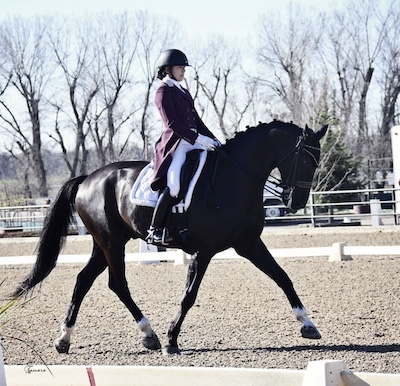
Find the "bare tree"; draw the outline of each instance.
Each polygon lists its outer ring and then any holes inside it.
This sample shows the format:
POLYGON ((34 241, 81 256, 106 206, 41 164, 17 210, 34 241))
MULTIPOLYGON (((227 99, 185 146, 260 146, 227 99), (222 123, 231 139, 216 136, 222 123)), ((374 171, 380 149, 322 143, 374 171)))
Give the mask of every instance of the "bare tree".
MULTIPOLYGON (((149 159, 149 149, 150 141, 154 133, 155 126, 160 127, 162 125, 156 125, 154 119, 150 116, 153 110, 152 95, 156 81, 156 62, 161 52, 167 49, 174 48, 174 43, 179 41, 181 36, 179 26, 176 21, 170 18, 162 18, 157 16, 153 16, 146 12, 139 11, 135 16, 134 24, 139 38, 137 54, 137 60, 138 66, 141 70, 141 81, 138 86, 141 95, 137 95, 141 104, 141 116, 138 125, 140 128, 140 137, 143 143, 143 159, 149 159)), ((157 112, 156 117, 159 117, 157 112)))
MULTIPOLYGON (((400 4, 394 0, 389 2, 387 8, 383 7, 378 9, 377 19, 386 25, 382 42, 377 68, 378 71, 377 82, 381 97, 381 118, 376 131, 371 141, 373 144, 373 157, 370 161, 371 164, 377 164, 377 170, 381 172, 384 177, 393 168, 391 139, 390 132, 392 127, 399 122, 399 117, 398 102, 400 90, 400 4)), ((375 173, 372 177, 375 180, 375 173)))
MULTIPOLYGON (((92 23, 88 19, 78 21, 71 20, 69 25, 67 20, 58 32, 54 31, 49 35, 56 63, 64 79, 64 86, 59 91, 60 98, 52 97, 52 103, 57 113, 63 113, 66 117, 66 127, 75 131, 75 140, 71 161, 66 153, 65 160, 72 178, 78 173, 83 174, 87 172, 88 151, 86 141, 88 130, 86 123, 90 106, 95 96, 100 91, 100 65, 97 46, 92 23), (69 96, 69 105, 65 103, 65 95, 69 96)), ((67 144, 70 134, 64 134, 60 126, 60 121, 56 121, 56 136, 50 135, 60 146, 63 151, 68 148, 67 144)))
POLYGON ((316 54, 322 33, 315 28, 316 24, 311 17, 303 12, 297 7, 289 6, 287 19, 280 17, 276 12, 264 16, 260 25, 260 38, 258 53, 258 61, 262 69, 262 81, 284 105, 291 119, 298 124, 305 124, 313 113, 306 109, 309 102, 308 96, 311 92, 309 86, 317 81, 320 73, 315 73, 316 54))
POLYGON ((342 19, 343 15, 335 13, 333 21, 326 21, 326 31, 327 39, 324 52, 322 52, 322 59, 333 71, 337 75, 338 85, 337 91, 335 82, 331 81, 329 85, 331 89, 333 106, 340 120, 340 125, 344 130, 345 133, 349 133, 351 129, 352 119, 354 113, 356 96, 358 91, 358 81, 360 74, 352 65, 354 52, 353 48, 345 46, 348 44, 347 34, 344 27, 345 23, 342 19))
POLYGON ((379 84, 382 90, 382 116, 380 128, 380 137, 385 138, 390 134, 390 130, 398 121, 399 114, 396 108, 400 92, 400 6, 398 2, 392 1, 384 15, 380 15, 379 19, 383 19, 383 23, 387 22, 387 28, 383 37, 380 61, 381 76, 379 80, 379 84))
POLYGON ((13 137, 26 158, 28 164, 32 166, 38 186, 38 193, 42 196, 48 196, 47 179, 41 151, 42 147, 42 137, 41 116, 44 99, 43 95, 52 73, 52 69, 49 65, 46 38, 46 27, 51 24, 51 20, 42 18, 29 19, 15 18, 4 21, 0 26, 0 55, 3 61, 1 75, 10 81, 10 86, 7 90, 7 98, 5 96, 0 101, 1 106, 0 117, 3 123, 3 128, 13 137), (23 112, 19 106, 25 106, 23 112), (27 123, 31 127, 27 130, 27 123))
POLYGON ((339 79, 341 100, 340 104, 342 113, 344 117, 344 126, 348 127, 352 116, 357 115, 357 131, 358 147, 367 142, 370 134, 368 115, 368 96, 376 67, 376 62, 381 52, 382 44, 386 35, 390 16, 388 13, 378 21, 377 16, 378 9, 377 4, 374 0, 359 0, 350 3, 344 10, 335 12, 332 24, 329 28, 329 41, 335 53, 336 71, 339 79), (354 102, 358 104, 357 111, 354 102))
POLYGON ((132 66, 137 49, 138 39, 138 33, 134 28, 130 19, 126 13, 116 15, 102 14, 97 23, 98 44, 100 55, 99 59, 101 63, 101 87, 97 96, 98 103, 92 105, 91 114, 88 120, 89 129, 95 144, 96 150, 101 166, 120 159, 129 141, 130 133, 123 138, 122 143, 118 143, 119 134, 126 123, 136 111, 126 90, 134 85, 134 75, 132 71, 132 66), (122 100, 122 96, 127 96, 126 101, 122 100))
POLYGON ((228 139, 237 131, 238 131, 243 119, 250 108, 257 91, 257 80, 249 77, 245 74, 241 67, 241 46, 232 44, 221 36, 214 36, 202 44, 200 50, 197 44, 191 63, 194 70, 192 94, 196 102, 199 107, 200 115, 207 117, 208 121, 215 122, 222 134, 223 138, 228 139))
POLYGON ((327 42, 324 60, 336 72, 338 83, 331 82, 332 94, 340 126, 344 131, 346 142, 351 151, 364 161, 362 165, 362 172, 368 176, 370 160, 382 160, 382 167, 387 168, 386 161, 390 155, 390 139, 388 134, 391 126, 395 121, 397 100, 400 90, 399 63, 399 7, 396 1, 390 0, 384 0, 377 2, 371 0, 365 1, 357 1, 348 4, 343 10, 334 12, 332 19, 327 21, 327 42), (381 106, 377 103, 381 95, 381 106))

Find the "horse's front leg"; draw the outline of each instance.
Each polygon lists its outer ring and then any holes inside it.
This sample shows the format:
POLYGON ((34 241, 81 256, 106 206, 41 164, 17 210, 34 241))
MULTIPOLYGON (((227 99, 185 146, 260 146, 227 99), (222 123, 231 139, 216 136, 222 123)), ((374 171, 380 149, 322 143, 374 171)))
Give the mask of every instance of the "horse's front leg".
POLYGON ((307 312, 296 292, 290 279, 286 273, 278 264, 265 246, 260 238, 255 239, 257 240, 247 240, 235 248, 238 254, 250 260, 253 264, 277 283, 279 287, 283 290, 291 305, 295 316, 298 321, 302 323, 301 331, 302 337, 310 339, 320 339, 321 336, 317 329, 308 316, 307 312))
POLYGON ((177 341, 183 321, 189 310, 194 304, 200 285, 210 261, 213 255, 202 252, 197 252, 189 267, 185 289, 182 300, 180 305, 180 309, 173 322, 172 322, 168 331, 168 343, 163 350, 163 354, 180 354, 180 350, 177 341))
POLYGON ((109 287, 119 298, 131 313, 137 323, 137 326, 145 335, 141 342, 146 349, 157 350, 161 348, 161 345, 157 336, 153 330, 148 319, 143 314, 132 298, 126 281, 125 270, 124 256, 122 253, 117 260, 117 255, 115 252, 112 268, 109 269, 109 287))

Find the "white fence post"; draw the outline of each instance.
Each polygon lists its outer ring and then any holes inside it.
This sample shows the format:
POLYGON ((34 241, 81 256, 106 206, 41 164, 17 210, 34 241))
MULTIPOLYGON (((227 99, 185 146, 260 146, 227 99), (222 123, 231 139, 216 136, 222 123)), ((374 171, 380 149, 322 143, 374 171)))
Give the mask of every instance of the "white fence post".
POLYGON ((148 243, 141 239, 139 241, 139 252, 141 253, 154 252, 158 252, 158 247, 154 245, 148 243))
POLYGON ((186 265, 190 263, 191 257, 191 256, 182 250, 178 250, 177 252, 177 256, 174 261, 174 264, 177 265, 186 265))
POLYGON ((343 243, 334 243, 332 246, 332 250, 328 260, 330 262, 342 261, 347 260, 352 260, 352 257, 344 254, 344 246, 347 244, 343 243))
POLYGON ((371 199, 370 202, 371 222, 372 226, 378 226, 383 225, 383 223, 381 217, 382 211, 381 207, 381 203, 379 199, 371 199))
MULTIPOLYGON (((139 252, 142 253, 146 254, 147 253, 158 253, 159 251, 158 247, 154 245, 150 244, 149 244, 145 241, 141 239, 140 238, 139 245, 139 252)), ((139 264, 149 264, 158 263, 161 261, 159 260, 148 260, 142 259, 144 260, 140 260, 139 264)))
POLYGON ((400 125, 391 128, 392 155, 393 159, 394 186, 395 190, 395 203, 394 208, 395 206, 396 220, 396 225, 398 225, 398 221, 400 218, 400 155, 399 151, 400 145, 400 125))

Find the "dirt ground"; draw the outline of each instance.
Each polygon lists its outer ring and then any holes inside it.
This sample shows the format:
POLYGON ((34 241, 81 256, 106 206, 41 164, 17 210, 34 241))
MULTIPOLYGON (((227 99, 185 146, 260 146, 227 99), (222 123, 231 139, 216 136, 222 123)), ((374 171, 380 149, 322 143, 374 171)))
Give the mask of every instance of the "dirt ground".
MULTIPOLYGON (((358 256, 349 261, 331 263, 325 258, 277 258, 279 263, 289 275, 310 316, 323 336, 319 341, 303 340, 300 335, 300 324, 295 320, 289 304, 279 287, 250 263, 244 260, 216 260, 211 263, 201 286, 197 300, 184 322, 179 340, 182 355, 169 357, 144 349, 141 343, 141 335, 129 313, 107 286, 107 272, 100 276, 84 300, 73 336, 69 354, 58 354, 53 346, 68 307, 77 275, 84 265, 78 264, 58 265, 35 293, 33 299, 10 317, 2 332, 3 348, 6 364, 40 364, 42 360, 48 364, 73 365, 139 365, 278 368, 305 369, 309 360, 342 359, 352 371, 400 373, 400 256, 358 256)), ((186 278, 187 267, 166 263, 144 265, 127 263, 127 279, 134 299, 151 322, 162 343, 166 344, 166 332, 178 309, 186 278)), ((400 245, 400 227, 383 227, 289 228, 265 228, 262 238, 269 248, 281 248, 329 246, 336 242, 343 242, 350 246, 381 245, 400 245)), ((37 238, 2 239, 0 241, 0 256, 33 255, 37 238)), ((0 266, 0 281, 6 280, 0 288, 0 297, 4 298, 30 270, 29 266, 0 266)), ((90 236, 70 236, 62 254, 91 253, 90 236)), ((130 242, 126 252, 138 252, 138 242, 130 242)))

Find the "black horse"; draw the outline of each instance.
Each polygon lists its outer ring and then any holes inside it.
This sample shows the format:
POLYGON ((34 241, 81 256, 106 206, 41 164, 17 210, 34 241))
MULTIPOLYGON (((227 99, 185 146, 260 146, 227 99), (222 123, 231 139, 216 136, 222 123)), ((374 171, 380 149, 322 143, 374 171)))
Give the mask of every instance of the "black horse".
MULTIPOLYGON (((260 238, 264 226, 263 187, 273 168, 279 168, 285 204, 293 210, 304 208, 308 199, 314 173, 318 165, 320 154, 320 140, 326 133, 327 125, 315 132, 306 126, 304 130, 293 124, 274 121, 268 124, 261 123, 238 134, 215 152, 210 152, 194 191, 189 209, 184 213, 171 213, 168 226, 175 241, 171 247, 180 248, 192 255, 184 293, 179 310, 168 331, 168 342, 163 353, 179 353, 178 338, 185 316, 194 303, 203 277, 211 259, 216 253, 231 248, 250 261, 279 285, 287 296, 296 317, 302 324, 301 333, 304 338, 318 339, 322 336, 311 321, 288 276, 273 258, 260 238)), ((99 169, 87 176, 79 176, 65 183, 47 214, 39 242, 36 262, 30 274, 18 287, 13 296, 17 297, 25 294, 47 277, 54 267, 68 231, 75 209, 93 238, 93 251, 87 264, 78 275, 71 302, 65 321, 61 327, 63 333, 55 342, 56 349, 60 352, 68 353, 71 335, 81 303, 97 277, 108 267, 109 273, 109 286, 130 311, 144 335, 143 344, 147 349, 160 349, 161 345, 148 320, 132 299, 125 276, 125 245, 129 239, 146 238, 153 210, 149 207, 133 205, 130 201, 131 189, 140 172, 148 163, 144 161, 116 162, 99 169)))

